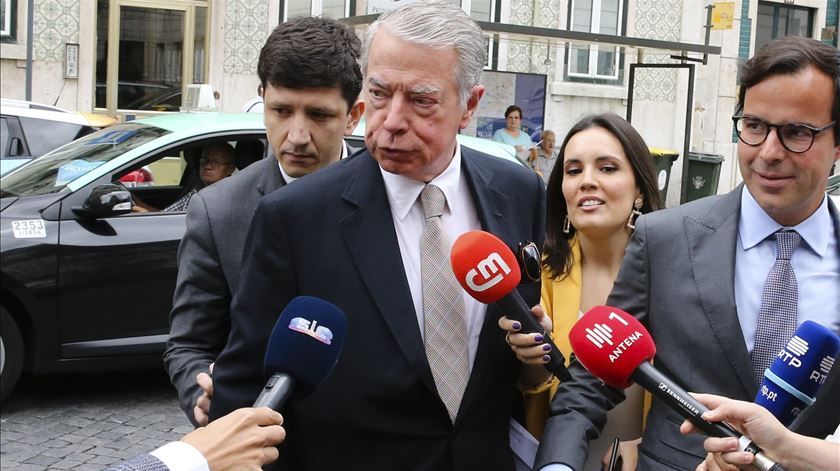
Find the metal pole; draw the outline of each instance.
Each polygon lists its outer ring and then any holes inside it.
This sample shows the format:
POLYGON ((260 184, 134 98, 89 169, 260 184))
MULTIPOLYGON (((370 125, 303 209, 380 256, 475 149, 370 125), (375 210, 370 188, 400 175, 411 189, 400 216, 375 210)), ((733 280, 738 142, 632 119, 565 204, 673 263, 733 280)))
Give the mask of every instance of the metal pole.
POLYGON ((689 64, 688 67, 689 74, 688 93, 686 108, 685 131, 683 146, 683 155, 681 184, 680 195, 680 204, 686 202, 689 170, 690 160, 689 152, 692 129, 692 120, 695 74, 695 64, 689 64))
POLYGON ((25 99, 29 102, 32 98, 32 81, 33 59, 33 46, 34 12, 34 0, 28 0, 27 12, 28 16, 27 21, 27 37, 26 54, 25 99))

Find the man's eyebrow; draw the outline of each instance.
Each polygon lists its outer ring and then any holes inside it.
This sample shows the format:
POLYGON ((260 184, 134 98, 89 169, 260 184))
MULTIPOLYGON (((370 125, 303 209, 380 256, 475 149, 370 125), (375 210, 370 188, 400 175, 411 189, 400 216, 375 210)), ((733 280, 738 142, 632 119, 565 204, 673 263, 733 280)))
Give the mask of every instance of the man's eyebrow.
POLYGON ((372 76, 368 78, 368 82, 372 85, 383 88, 389 88, 389 86, 383 81, 375 77, 372 76))
POLYGON ((439 93, 441 92, 441 88, 435 86, 429 85, 424 86, 420 86, 414 87, 409 89, 408 92, 414 94, 427 95, 439 93))

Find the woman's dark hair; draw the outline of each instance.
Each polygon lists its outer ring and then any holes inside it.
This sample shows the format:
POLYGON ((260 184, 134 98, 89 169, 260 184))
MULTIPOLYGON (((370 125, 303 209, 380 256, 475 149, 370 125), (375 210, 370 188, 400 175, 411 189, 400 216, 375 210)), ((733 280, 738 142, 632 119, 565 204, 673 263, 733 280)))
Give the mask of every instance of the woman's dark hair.
POLYGON ((751 87, 774 75, 793 75, 811 66, 824 73, 833 81, 834 98, 832 102, 831 119, 838 123, 833 130, 835 145, 840 144, 840 51, 836 48, 814 39, 790 36, 767 43, 750 59, 741 65, 739 73, 739 86, 738 113, 743 110, 746 91, 751 87))
POLYGON ((517 111, 519 112, 521 118, 525 117, 524 116, 522 110, 519 106, 515 105, 511 105, 506 108, 504 115, 506 119, 512 112, 517 111))
POLYGON ((348 113, 358 97, 362 86, 362 75, 358 61, 360 54, 361 43, 355 33, 346 26, 332 19, 316 17, 302 17, 290 20, 277 26, 269 36, 260 53, 257 70, 261 83, 264 87, 268 84, 291 89, 324 88, 338 88, 348 105, 348 113))
POLYGON ((546 237, 543 249, 543 264, 553 278, 563 278, 570 272, 573 260, 570 242, 576 233, 575 227, 570 227, 568 235, 562 231, 567 212, 566 204, 562 189, 564 173, 563 162, 567 145, 571 138, 579 132, 596 127, 606 130, 620 142, 623 150, 631 165, 636 183, 642 195, 643 203, 640 211, 644 214, 660 209, 661 205, 653 161, 646 143, 636 130, 626 120, 612 113, 585 116, 573 126, 566 136, 559 150, 560 158, 550 174, 547 190, 547 200, 546 237))

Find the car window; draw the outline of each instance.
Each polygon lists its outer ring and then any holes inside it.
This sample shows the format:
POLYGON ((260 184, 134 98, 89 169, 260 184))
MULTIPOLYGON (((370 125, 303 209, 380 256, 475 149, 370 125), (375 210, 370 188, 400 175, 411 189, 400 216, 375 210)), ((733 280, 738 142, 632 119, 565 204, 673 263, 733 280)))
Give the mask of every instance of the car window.
POLYGON ((105 163, 135 148, 169 133, 170 131, 146 124, 136 123, 125 123, 112 126, 88 135, 68 145, 34 161, 10 174, 3 177, 0 187, 0 197, 11 196, 32 196, 58 192, 69 183, 105 163))
POLYGON ((9 128, 8 123, 6 117, 0 117, 0 158, 6 158, 8 153, 9 139, 9 128))
POLYGON ((20 123, 27 141, 29 143, 31 155, 35 157, 41 156, 90 132, 91 128, 78 124, 27 117, 20 117, 20 123))

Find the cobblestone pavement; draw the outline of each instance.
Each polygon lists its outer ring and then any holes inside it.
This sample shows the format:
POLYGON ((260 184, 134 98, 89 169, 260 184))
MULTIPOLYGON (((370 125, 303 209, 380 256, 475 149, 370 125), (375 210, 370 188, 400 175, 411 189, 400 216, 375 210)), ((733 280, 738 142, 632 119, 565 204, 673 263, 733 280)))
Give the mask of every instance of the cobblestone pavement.
POLYGON ((0 468, 11 471, 60 470, 101 470, 114 463, 142 452, 147 452, 167 442, 179 439, 193 429, 178 405, 177 396, 163 370, 98 374, 67 374, 38 377, 24 377, 0 410, 0 468))

